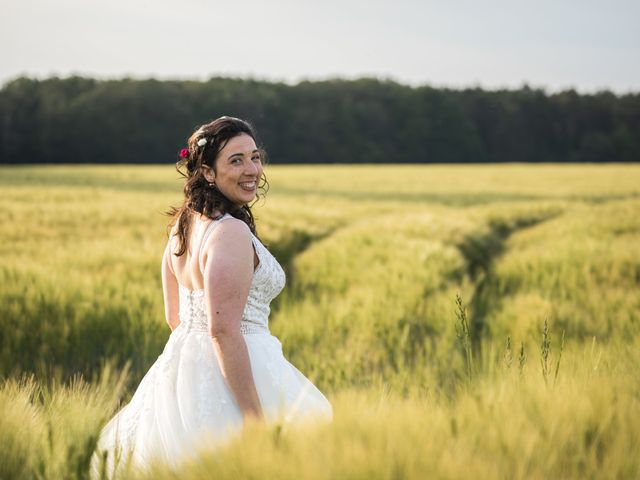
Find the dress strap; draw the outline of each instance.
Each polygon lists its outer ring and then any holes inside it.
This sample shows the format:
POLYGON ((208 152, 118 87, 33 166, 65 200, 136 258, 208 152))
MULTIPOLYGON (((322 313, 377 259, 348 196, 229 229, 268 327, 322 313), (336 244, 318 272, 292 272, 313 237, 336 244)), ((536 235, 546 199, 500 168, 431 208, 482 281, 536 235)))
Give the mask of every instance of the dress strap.
POLYGON ((200 247, 198 258, 199 262, 200 270, 204 277, 204 273, 203 256, 204 246, 215 228, 215 226, 224 220, 230 218, 235 218, 227 213, 220 218, 216 220, 212 220, 205 231, 200 247))

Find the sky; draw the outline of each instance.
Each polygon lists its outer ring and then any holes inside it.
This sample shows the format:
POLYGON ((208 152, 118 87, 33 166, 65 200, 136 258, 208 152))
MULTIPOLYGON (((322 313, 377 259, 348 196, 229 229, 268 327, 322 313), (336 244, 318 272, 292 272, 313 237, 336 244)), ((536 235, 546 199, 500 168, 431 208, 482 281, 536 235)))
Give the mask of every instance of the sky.
POLYGON ((414 86, 427 84, 436 87, 519 88, 525 84, 552 92, 573 88, 585 93, 607 89, 619 93, 640 92, 640 1, 614 0, 507 0, 450 0, 446 1, 414 0, 225 0, 0 0, 0 84, 20 76, 38 77, 80 75, 102 78, 206 79, 217 75, 296 83, 300 81, 342 78, 376 77, 414 86))

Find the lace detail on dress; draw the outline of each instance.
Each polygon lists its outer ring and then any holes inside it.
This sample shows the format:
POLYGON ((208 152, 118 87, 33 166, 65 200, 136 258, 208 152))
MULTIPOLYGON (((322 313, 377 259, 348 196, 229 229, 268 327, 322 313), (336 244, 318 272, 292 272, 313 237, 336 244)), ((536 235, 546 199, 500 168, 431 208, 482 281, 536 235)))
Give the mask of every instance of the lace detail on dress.
POLYGON ((284 288, 286 280, 284 271, 273 255, 267 249, 255 236, 252 236, 254 246, 257 254, 260 260, 260 264, 254 273, 253 281, 249 293, 247 301, 243 314, 243 321, 261 325, 267 325, 270 312, 270 303, 284 288))
MULTIPOLYGON (((286 277, 284 271, 276 259, 260 241, 252 233, 252 241, 259 259, 259 264, 254 272, 252 282, 240 324, 240 331, 244 334, 269 333, 268 322, 271 301, 281 292, 286 283, 286 277)), ((189 332, 208 334, 210 330, 207 315, 205 301, 205 293, 202 289, 192 291, 179 284, 180 296, 179 317, 181 322, 179 327, 189 332)))
MULTIPOLYGON (((215 391, 214 385, 216 384, 215 374, 213 368, 202 368, 200 371, 200 377, 197 383, 197 392, 196 411, 200 422, 211 423, 221 414, 223 407, 229 402, 220 393, 215 391)), ((204 361, 204 358, 199 358, 199 361, 204 361)))
POLYGON ((204 299, 204 290, 198 290, 192 291, 179 284, 180 295, 179 304, 179 312, 180 324, 187 332, 194 331, 204 332, 205 333, 209 331, 205 304, 204 299))

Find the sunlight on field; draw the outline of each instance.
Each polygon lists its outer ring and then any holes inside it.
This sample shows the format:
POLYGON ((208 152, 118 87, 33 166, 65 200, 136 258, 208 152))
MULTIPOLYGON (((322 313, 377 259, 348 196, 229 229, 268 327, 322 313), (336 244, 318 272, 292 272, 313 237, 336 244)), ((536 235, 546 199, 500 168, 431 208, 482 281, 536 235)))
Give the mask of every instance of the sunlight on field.
MULTIPOLYGON (((464 476, 526 478, 638 477, 640 436, 640 165, 505 165, 267 166, 270 192, 254 206, 259 234, 287 271, 287 288, 273 304, 270 329, 282 342, 285 355, 335 403, 336 418, 332 425, 301 427, 301 432, 259 427, 220 452, 205 451, 202 459, 175 473, 160 465, 148 478, 226 478, 459 478, 464 476), (541 348, 545 319, 550 328, 550 353, 541 348), (469 336, 460 335, 463 313, 467 314, 469 336), (458 292, 467 311, 455 307, 458 292)), ((181 182, 171 166, 37 166, 0 168, 0 223, 3 233, 0 254, 0 371, 4 380, 0 390, 2 452, 0 478, 85 478, 99 427, 131 393, 160 352, 170 332, 163 319, 160 262, 168 219, 161 213, 181 200, 181 182), (117 375, 127 365, 128 375, 117 375)))

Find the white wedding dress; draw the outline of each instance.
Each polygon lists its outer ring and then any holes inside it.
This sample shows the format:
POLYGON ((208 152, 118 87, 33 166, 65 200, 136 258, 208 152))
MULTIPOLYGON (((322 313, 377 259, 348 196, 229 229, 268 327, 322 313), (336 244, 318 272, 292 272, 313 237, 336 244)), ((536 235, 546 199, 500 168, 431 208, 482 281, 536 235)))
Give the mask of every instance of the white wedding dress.
MULTIPOLYGON (((198 447, 222 444, 240 430, 243 422, 240 409, 223 375, 210 335, 204 299, 204 290, 191 291, 180 284, 180 324, 171 334, 162 353, 143 378, 129 403, 116 414, 102 430, 92 462, 93 475, 105 468, 109 475, 128 458, 133 465, 145 467, 155 458, 175 466, 194 454, 198 447), (106 454, 106 464, 102 464, 106 454)), ((240 326, 247 347, 256 388, 267 423, 287 423, 304 419, 332 420, 333 414, 332 406, 320 390, 284 357, 280 341, 270 333, 268 323, 271 302, 285 287, 285 274, 277 260, 257 238, 252 235, 259 262, 254 274, 240 326)), ((218 223, 232 217, 228 214, 209 224, 203 236, 202 246, 218 223)))

